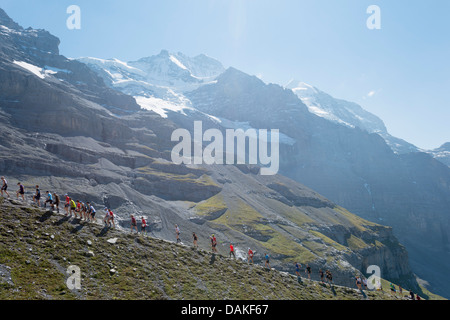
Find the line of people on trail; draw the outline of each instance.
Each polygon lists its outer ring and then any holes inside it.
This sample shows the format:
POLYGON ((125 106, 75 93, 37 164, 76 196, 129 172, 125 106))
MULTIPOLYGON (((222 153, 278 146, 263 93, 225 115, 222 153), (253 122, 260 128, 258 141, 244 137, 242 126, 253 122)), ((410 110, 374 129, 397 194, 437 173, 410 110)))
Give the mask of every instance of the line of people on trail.
MULTIPOLYGON (((333 276, 330 270, 326 270, 326 273, 320 268, 319 273, 320 278, 323 283, 328 283, 332 284, 333 280, 333 276), (326 280, 323 280, 325 276, 326 280)), ((217 239, 214 233, 209 237, 211 244, 211 253, 218 253, 217 248, 217 239)), ((254 258, 255 252, 250 248, 248 248, 247 255, 247 261, 250 265, 254 263, 254 258)), ((229 249, 229 258, 234 257, 232 258, 236 259, 235 246, 230 242, 229 249)), ((268 253, 264 253, 264 267, 270 269, 271 269, 270 262, 270 258, 268 253)), ((176 239, 177 243, 181 243, 180 236, 180 230, 179 226, 175 223, 175 229, 176 239)), ((194 248, 198 248, 198 236, 194 231, 192 235, 193 239, 193 244, 194 248)), ((307 264, 305 269, 305 273, 307 273, 308 279, 311 279, 311 267, 307 264)), ((297 276, 300 277, 300 271, 301 265, 296 262, 295 266, 297 276)))
MULTIPOLYGON (((217 246, 217 239, 214 233, 208 238, 210 239, 211 247, 211 252, 214 253, 218 253, 217 246)), ((182 243, 180 238, 180 234, 181 234, 179 226, 175 223, 175 228, 176 242, 178 243, 182 243)), ((254 252, 249 248, 248 247, 247 258, 247 262, 253 264, 254 252)), ((230 248, 229 253, 229 258, 234 257, 232 258, 236 259, 235 246, 231 243, 230 243, 229 248, 230 248)), ((194 231, 192 234, 193 244, 194 248, 198 248, 198 236, 194 231)), ((265 267, 270 269, 270 261, 268 253, 265 253, 264 256, 265 263, 265 267)))
MULTIPOLYGON (((368 290, 368 280, 364 277, 359 276, 355 276, 356 287, 361 291, 364 290, 361 288, 368 290)), ((389 285, 391 295, 395 297, 397 297, 397 290, 395 286, 391 281, 389 285)), ((412 291, 410 291, 408 296, 404 296, 407 297, 411 300, 421 300, 420 296, 419 295, 415 295, 412 291)), ((383 290, 383 289, 380 281, 378 280, 375 286, 376 290, 384 291, 383 290)), ((398 287, 398 291, 401 298, 403 295, 403 289, 400 284, 398 287)))
MULTIPOLYGON (((95 222, 96 209, 94 207, 89 201, 83 202, 79 200, 75 200, 67 194, 64 195, 65 201, 64 208, 65 212, 65 216, 69 216, 78 219, 93 222, 95 222)), ((41 191, 39 185, 35 185, 35 194, 32 197, 32 204, 36 206, 45 208, 49 207, 52 211, 56 210, 60 214, 60 197, 57 193, 48 191, 45 192, 46 196, 46 200, 41 200, 41 191)), ((0 179, 2 179, 1 196, 5 195, 9 198, 11 197, 7 191, 9 184, 3 175, 0 179)), ((17 192, 17 199, 19 199, 19 195, 25 202, 25 189, 22 183, 17 183, 19 189, 17 192)), ((114 215, 110 209, 108 212, 108 219, 104 218, 105 225, 111 225, 111 222, 115 227, 114 220, 114 215)))
MULTIPOLYGON (((96 209, 94 207, 89 201, 83 202, 79 200, 75 200, 67 194, 64 195, 65 201, 64 208, 65 212, 65 216, 69 216, 78 219, 86 221, 95 222, 96 209)), ((38 207, 41 207, 41 205, 45 208, 50 207, 52 211, 55 210, 60 214, 60 198, 58 194, 54 192, 46 191, 46 199, 41 202, 41 191, 39 185, 35 185, 35 192, 32 198, 32 203, 38 207)), ((115 228, 115 222, 113 210, 105 207, 105 217, 103 218, 103 222, 106 226, 115 228)), ((9 198, 11 198, 8 192, 8 183, 5 177, 1 176, 2 186, 0 190, 2 196, 6 195, 9 198)), ((24 202, 25 200, 25 188, 21 182, 16 183, 19 188, 16 194, 18 200, 20 196, 24 202)), ((144 217, 141 217, 141 232, 145 232, 148 225, 144 217)), ((138 233, 137 222, 132 214, 132 229, 135 228, 138 233)))
MULTIPOLYGON (((78 218, 82 220, 94 222, 95 220, 96 211, 92 204, 88 202, 84 203, 78 200, 74 200, 65 193, 65 215, 68 216, 78 218)), ((50 205, 52 210, 56 209, 59 214, 60 197, 57 194, 46 191, 47 197, 43 204, 46 209, 47 205, 50 205)), ((103 222, 107 227, 115 226, 114 214, 112 210, 106 207, 104 208, 105 214, 103 222)), ((36 191, 32 201, 39 207, 41 206, 40 202, 41 194, 38 184, 36 187, 36 191)), ((217 241, 216 237, 213 233, 210 237, 211 245, 211 249, 213 253, 218 253, 217 248, 217 241)), ((25 189, 21 183, 18 183, 19 189, 17 192, 17 198, 22 197, 22 200, 25 200, 25 189)), ((9 197, 10 197, 7 191, 8 186, 5 177, 1 177, 2 182, 1 193, 3 197, 3 191, 9 197)), ((131 214, 131 231, 135 230, 138 231, 136 218, 131 214)), ((247 258, 248 263, 253 263, 254 252, 248 247, 247 258)), ((181 244, 180 234, 181 234, 179 226, 175 224, 176 242, 181 244)), ((271 268, 269 255, 268 253, 264 253, 265 268, 271 268)), ((144 217, 141 217, 141 232, 145 232, 148 225, 144 217)), ((230 246, 229 257, 236 259, 235 247, 231 243, 230 246)), ((193 231, 193 243, 195 248, 198 248, 198 237, 193 231)), ((332 283, 332 274, 328 269, 326 272, 326 281, 332 283)), ((307 264, 305 271, 310 279, 311 273, 311 269, 307 264)), ((300 266, 296 262, 296 272, 299 277, 300 266)), ((319 270, 321 281, 323 281, 324 275, 323 271, 319 270)))
MULTIPOLYGON (((333 273, 329 270, 324 271, 323 269, 319 269, 318 273, 321 283, 333 285, 333 273)), ((362 290, 362 285, 368 291, 368 280, 364 277, 355 276, 357 289, 362 290)), ((209 237, 211 244, 211 249, 212 253, 218 253, 217 248, 217 239, 214 233, 209 237)), ((247 258, 247 262, 253 264, 254 252, 248 247, 247 258)), ((229 249, 229 258, 234 257, 232 258, 236 259, 235 249, 234 245, 230 242, 229 249)), ((300 270, 302 265, 295 261, 295 272, 298 278, 301 279, 300 270)), ((308 263, 305 266, 305 273, 308 279, 311 280, 311 276, 312 270, 308 263)), ((180 230, 179 226, 175 223, 175 230, 177 243, 181 243, 180 236, 180 230)), ((269 255, 268 253, 264 253, 265 268, 271 268, 269 255)), ((194 248, 198 248, 198 236, 194 231, 192 235, 194 248)), ((395 287, 392 283, 390 285, 391 289, 391 293, 396 292, 395 287)), ((414 300, 414 293, 411 291, 409 296, 413 297, 412 300, 414 300)), ((402 293, 402 288, 403 287, 399 286, 400 296, 402 293)), ((417 296, 417 300, 421 300, 418 294, 417 296)), ((379 286, 382 291, 380 282, 379 286)))
MULTIPOLYGON (((133 214, 131 216, 131 230, 132 232, 134 228, 138 234, 139 232, 139 231, 137 227, 137 221, 133 214)), ((142 233, 146 232, 147 224, 147 222, 143 216, 141 218, 141 231, 142 233)))
MULTIPOLYGON (((331 271, 329 270, 323 271, 323 269, 319 269, 318 273, 320 278, 321 283, 326 283, 333 284, 333 276, 331 271)), ((302 265, 297 262, 295 264, 295 272, 298 278, 300 278, 301 277, 300 272, 302 265)), ((311 275, 312 271, 310 266, 308 265, 310 264, 306 264, 305 269, 305 273, 310 281, 311 275)))
MULTIPOLYGON (((4 194, 9 198, 10 198, 10 195, 7 190, 8 188, 8 183, 6 179, 2 176, 0 179, 1 179, 2 183, 1 189, 0 190, 2 198, 4 194)), ((22 183, 18 181, 17 185, 19 189, 18 189, 16 193, 17 199, 19 199, 19 195, 21 197, 24 202, 25 200, 25 189, 22 183)))
MULTIPOLYGON (((415 293, 411 290, 410 289, 409 294, 410 295, 404 296, 411 300, 422 300, 420 296, 417 294, 413 294, 415 293)), ((392 296, 397 297, 397 290, 394 284, 392 282, 389 284, 390 290, 390 292, 392 296)), ((398 291, 401 298, 403 295, 403 289, 399 284, 398 289, 398 291)))

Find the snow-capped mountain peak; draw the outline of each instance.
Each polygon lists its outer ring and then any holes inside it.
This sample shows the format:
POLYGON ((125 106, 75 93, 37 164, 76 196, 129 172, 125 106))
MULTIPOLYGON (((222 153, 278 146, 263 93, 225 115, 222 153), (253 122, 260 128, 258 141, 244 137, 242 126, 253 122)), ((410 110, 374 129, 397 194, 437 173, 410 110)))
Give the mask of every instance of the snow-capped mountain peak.
POLYGON ((152 81, 156 80, 166 82, 167 85, 172 86, 172 83, 177 82, 177 80, 181 80, 186 83, 197 83, 200 81, 206 81, 216 77, 222 73, 225 70, 222 64, 218 61, 205 55, 199 55, 195 57, 189 57, 180 52, 176 53, 170 53, 166 50, 162 50, 158 55, 147 57, 133 62, 129 62, 129 64, 146 72, 148 76, 152 81))
POLYGON ((183 113, 184 109, 190 108, 190 101, 184 96, 185 92, 194 90, 201 86, 212 82, 225 70, 222 64, 218 61, 203 54, 194 57, 190 57, 181 53, 172 53, 163 49, 159 54, 142 58, 136 61, 124 62, 117 59, 82 58, 76 59, 87 65, 101 76, 108 85, 134 97, 142 108, 155 111, 163 117, 167 117, 167 111, 171 111, 183 113))
POLYGON ((371 133, 375 132, 378 133, 382 132, 386 134, 387 130, 382 120, 355 103, 335 98, 311 85, 306 83, 294 80, 291 80, 285 87, 292 90, 302 101, 308 108, 310 112, 334 122, 354 128, 354 127, 358 127, 371 133))
POLYGON ((300 91, 303 93, 313 94, 317 94, 319 91, 319 90, 315 88, 315 87, 304 82, 293 79, 294 80, 289 81, 287 85, 284 86, 288 89, 290 89, 295 93, 299 91, 300 91))
POLYGON ((361 106, 355 103, 335 98, 328 94, 307 83, 295 80, 292 80, 284 87, 293 91, 308 108, 310 112, 318 116, 339 124, 353 128, 357 127, 370 133, 375 133, 380 135, 395 153, 406 153, 420 151, 417 147, 401 139, 392 136, 388 132, 383 121, 375 115, 362 108, 361 106))

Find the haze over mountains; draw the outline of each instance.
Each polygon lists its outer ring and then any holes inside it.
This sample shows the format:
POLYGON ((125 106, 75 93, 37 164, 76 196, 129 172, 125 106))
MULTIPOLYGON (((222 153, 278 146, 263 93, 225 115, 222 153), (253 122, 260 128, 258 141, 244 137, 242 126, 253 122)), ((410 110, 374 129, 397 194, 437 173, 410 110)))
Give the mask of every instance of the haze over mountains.
POLYGON ((0 172, 26 182, 29 189, 37 183, 46 188, 93 201, 98 206, 112 207, 127 227, 129 213, 147 215, 154 236, 174 240, 173 224, 180 224, 186 242, 192 231, 204 235, 214 233, 219 236, 222 251, 233 241, 241 257, 250 246, 260 254, 267 250, 271 253, 278 268, 288 270, 295 261, 335 270, 338 282, 349 283, 356 269, 362 272, 370 264, 380 265, 385 276, 411 287, 418 287, 414 273, 431 284, 431 289, 447 297, 450 279, 442 277, 450 260, 448 243, 450 191, 450 168, 426 153, 404 152, 410 146, 406 143, 394 151, 376 131, 387 133, 381 121, 353 104, 337 100, 314 88, 305 96, 294 90, 274 84, 266 84, 259 79, 232 68, 226 69, 217 61, 204 55, 191 58, 180 53, 172 54, 163 50, 160 54, 132 62, 91 58, 69 59, 59 55, 57 38, 42 30, 23 29, 0 10, 0 172), (202 120, 205 127, 281 129, 280 175, 268 177, 258 175, 259 168, 252 166, 177 166, 170 162, 171 134, 175 128, 192 128, 194 120, 202 120), (371 222, 349 213, 346 209, 371 222))

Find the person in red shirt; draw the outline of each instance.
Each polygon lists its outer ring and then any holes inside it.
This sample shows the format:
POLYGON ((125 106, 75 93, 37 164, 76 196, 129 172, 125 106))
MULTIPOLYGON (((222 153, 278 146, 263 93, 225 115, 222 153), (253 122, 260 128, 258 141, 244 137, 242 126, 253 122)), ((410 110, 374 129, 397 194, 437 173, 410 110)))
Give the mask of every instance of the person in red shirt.
POLYGON ((81 209, 81 202, 78 200, 76 200, 75 218, 79 217, 78 216, 78 212, 80 216, 80 220, 82 218, 81 209))
POLYGON ((141 224, 142 222, 141 227, 141 232, 145 232, 146 231, 147 223, 145 219, 144 218, 143 216, 141 219, 141 224))
POLYGON ((135 229, 138 234, 137 223, 137 222, 134 216, 135 215, 131 215, 131 231, 133 231, 133 227, 135 229))
POLYGON ((114 215, 112 211, 111 210, 109 211, 110 215, 109 221, 112 222, 114 228, 115 228, 114 215))
POLYGON ((217 253, 217 247, 216 249, 217 243, 217 241, 215 235, 213 234, 210 238, 211 242, 212 250, 213 253, 217 253))
POLYGON ((70 201, 70 196, 69 198, 68 194, 65 194, 65 201, 66 199, 65 207, 66 215, 69 215, 69 211, 70 203, 69 205, 70 201))
POLYGON ((234 258, 236 258, 233 245, 231 243, 230 245, 230 252, 229 254, 230 258, 232 254, 234 258))
POLYGON ((251 262, 253 265, 253 255, 254 255, 252 250, 249 248, 248 251, 248 262, 252 261, 251 262))

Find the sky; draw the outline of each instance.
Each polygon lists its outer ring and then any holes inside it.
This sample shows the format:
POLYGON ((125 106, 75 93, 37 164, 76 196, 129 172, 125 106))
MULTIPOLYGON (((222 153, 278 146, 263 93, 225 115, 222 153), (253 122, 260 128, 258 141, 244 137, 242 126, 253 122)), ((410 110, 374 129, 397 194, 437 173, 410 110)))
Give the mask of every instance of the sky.
POLYGON ((222 62, 225 67, 233 67, 261 78, 264 82, 284 85, 293 79, 310 84, 338 98, 355 102, 382 119, 391 134, 424 149, 433 149, 450 140, 450 61, 450 1, 446 0, 270 0, 27 0, 0 0, 0 7, 14 20, 24 27, 45 29, 61 39, 60 53, 71 58, 85 57, 112 58, 129 61, 157 54, 163 49, 193 56, 203 53, 222 62), (81 30, 67 29, 66 22, 70 15, 66 11, 71 4, 81 8, 81 30), (371 4, 380 7, 380 29, 368 29, 366 22, 371 15, 366 11, 371 4))

